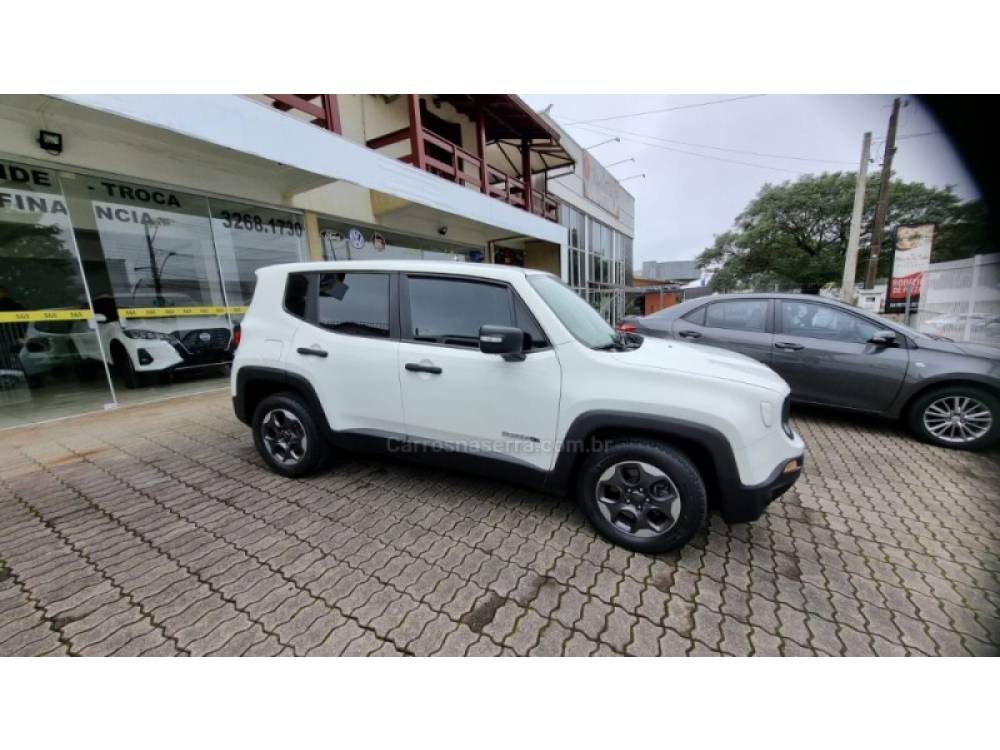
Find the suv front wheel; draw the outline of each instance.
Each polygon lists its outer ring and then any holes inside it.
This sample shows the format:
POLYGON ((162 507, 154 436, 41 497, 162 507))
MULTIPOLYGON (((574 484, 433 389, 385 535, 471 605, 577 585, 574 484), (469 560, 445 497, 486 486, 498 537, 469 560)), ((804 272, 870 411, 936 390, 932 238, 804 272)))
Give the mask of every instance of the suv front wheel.
POLYGON ((324 465, 329 457, 329 448, 307 406, 297 395, 290 393, 280 393, 264 398, 255 410, 252 424, 255 445, 259 453, 273 470, 288 477, 301 477, 309 475, 324 465))
POLYGON ((602 450, 591 453, 585 460, 578 478, 577 495, 585 514, 600 534, 610 541, 639 552, 660 553, 679 548, 688 542, 704 524, 707 516, 707 500, 705 487, 697 468, 685 454, 665 444, 642 440, 624 440, 612 443, 602 450))

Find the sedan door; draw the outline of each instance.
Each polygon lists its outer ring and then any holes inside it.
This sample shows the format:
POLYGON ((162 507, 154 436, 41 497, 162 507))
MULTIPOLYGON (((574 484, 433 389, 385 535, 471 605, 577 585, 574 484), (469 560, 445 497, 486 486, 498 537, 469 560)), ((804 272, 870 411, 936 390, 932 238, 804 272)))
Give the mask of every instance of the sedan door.
POLYGON ((771 367, 789 383, 795 400, 868 411, 882 411, 889 407, 902 385, 908 366, 908 351, 902 338, 897 346, 885 346, 868 342, 880 328, 876 323, 864 317, 825 303, 784 299, 777 301, 776 329, 771 367))
POLYGON ((418 442, 434 444, 457 452, 507 460, 515 467, 548 471, 553 459, 561 381, 559 360, 518 294, 506 284, 464 277, 411 274, 401 277, 401 340, 397 365, 401 383, 407 435, 418 442), (524 360, 508 361, 499 355, 480 352, 478 335, 481 325, 517 326, 528 333, 524 360))
POLYGON ((745 299, 732 299, 709 302, 688 313, 674 323, 675 337, 679 340, 716 346, 747 355, 766 365, 770 364, 773 337, 769 330, 769 300, 765 298, 749 297, 745 299))

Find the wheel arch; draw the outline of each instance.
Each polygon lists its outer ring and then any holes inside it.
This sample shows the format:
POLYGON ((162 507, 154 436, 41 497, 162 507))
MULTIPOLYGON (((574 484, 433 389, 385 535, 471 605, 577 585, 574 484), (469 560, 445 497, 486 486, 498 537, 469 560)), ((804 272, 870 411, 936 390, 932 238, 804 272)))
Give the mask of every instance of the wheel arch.
POLYGON ((117 354, 121 353, 126 357, 130 357, 127 347, 122 342, 116 338, 113 338, 110 342, 108 348, 111 358, 111 363, 115 365, 121 364, 117 359, 117 354))
POLYGON ((725 506, 731 499, 730 489, 740 485, 740 479, 731 447, 723 434, 712 428, 685 421, 647 415, 613 412, 588 412, 576 418, 566 433, 547 485, 549 491, 564 494, 571 488, 584 458, 606 441, 626 439, 645 439, 664 443, 685 453, 695 464, 705 484, 710 503, 715 506, 725 506))
POLYGON ((295 394, 302 398, 311 412, 318 418, 320 429, 326 433, 330 433, 330 427, 320 401, 311 383, 304 378, 278 369, 252 366, 240 368, 236 375, 236 387, 233 402, 235 414, 240 421, 248 425, 252 424, 253 416, 259 404, 270 395, 286 392, 295 394))
POLYGON ((918 388, 908 395, 895 416, 904 419, 908 419, 912 408, 917 401, 929 393, 948 387, 970 387, 986 391, 994 397, 1000 399, 1000 387, 990 382, 976 379, 966 376, 943 376, 932 381, 920 384, 918 388))

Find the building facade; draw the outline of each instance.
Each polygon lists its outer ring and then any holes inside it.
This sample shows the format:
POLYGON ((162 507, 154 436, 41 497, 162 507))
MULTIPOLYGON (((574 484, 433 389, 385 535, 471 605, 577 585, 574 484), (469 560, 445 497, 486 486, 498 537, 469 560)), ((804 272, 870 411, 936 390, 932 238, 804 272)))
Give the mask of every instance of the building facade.
MULTIPOLYGON (((258 266, 293 260, 375 258, 447 258, 459 262, 504 262, 549 270, 570 281, 570 245, 561 200, 547 189, 549 171, 574 169, 574 158, 550 123, 513 95, 371 95, 276 94, 241 96, 0 96, 0 428, 220 386, 233 348, 233 332, 248 304, 258 266)), ((598 238, 601 257, 613 255, 598 238)))
POLYGON ((538 173, 535 178, 537 184, 560 203, 560 221, 568 230, 568 261, 564 276, 568 283, 596 309, 609 323, 614 324, 626 313, 626 289, 632 282, 633 242, 635 235, 635 200, 616 178, 568 135, 545 113, 539 113, 559 136, 559 142, 572 160, 572 166, 538 173))

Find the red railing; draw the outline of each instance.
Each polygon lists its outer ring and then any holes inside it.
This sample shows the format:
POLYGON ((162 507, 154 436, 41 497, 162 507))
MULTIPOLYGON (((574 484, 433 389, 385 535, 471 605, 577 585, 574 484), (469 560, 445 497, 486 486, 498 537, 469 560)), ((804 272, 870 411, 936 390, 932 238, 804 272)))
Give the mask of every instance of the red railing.
MULTIPOLYGON (((421 132, 421 145, 425 169, 439 176, 462 185, 472 187, 488 195, 520 208, 526 208, 524 181, 489 165, 485 165, 486 187, 482 186, 484 172, 482 160, 476 155, 423 128, 421 132), (428 152, 428 144, 446 153, 447 161, 436 158, 428 152)), ((558 223, 558 202, 543 192, 532 189, 532 213, 558 223)), ((368 148, 380 149, 393 144, 408 142, 411 136, 410 129, 406 127, 367 141, 368 148)), ((398 159, 412 164, 414 160, 412 152, 398 159)))
POLYGON ((304 113, 312 118, 311 123, 340 134, 342 131, 336 94, 265 94, 265 96, 272 100, 272 106, 282 112, 293 110, 304 113))

